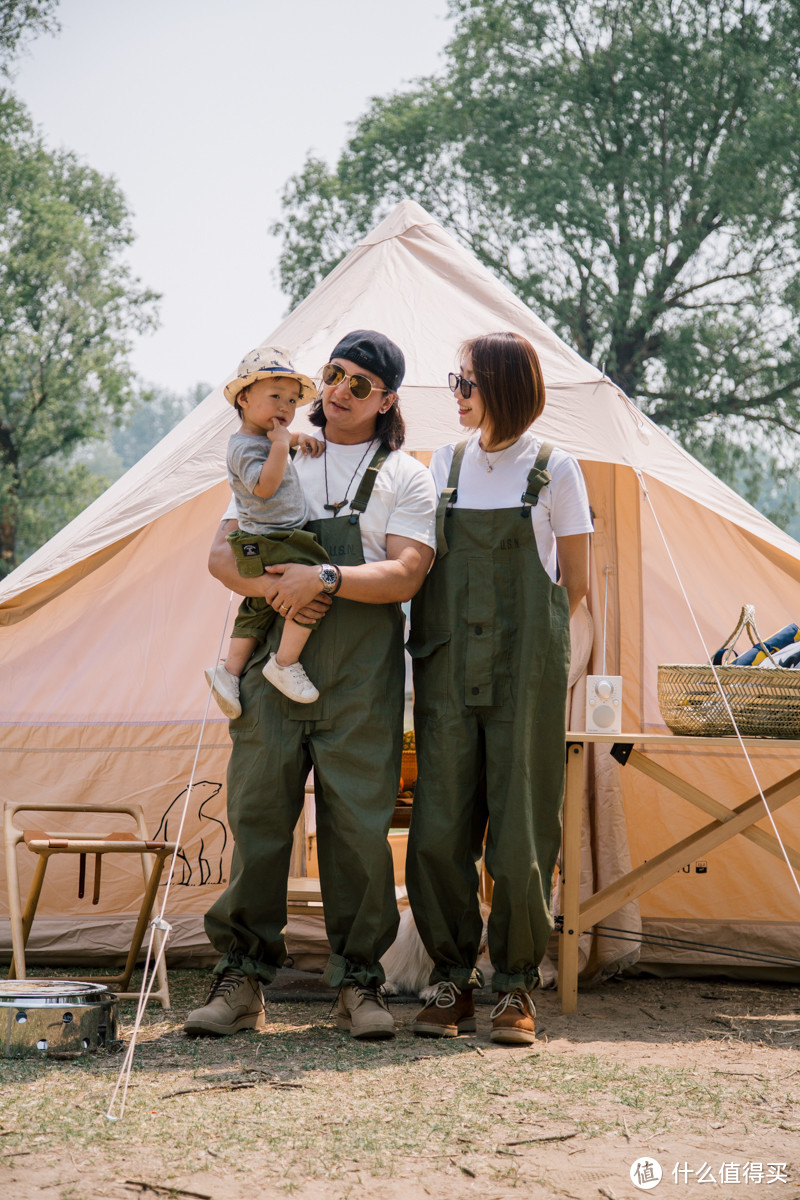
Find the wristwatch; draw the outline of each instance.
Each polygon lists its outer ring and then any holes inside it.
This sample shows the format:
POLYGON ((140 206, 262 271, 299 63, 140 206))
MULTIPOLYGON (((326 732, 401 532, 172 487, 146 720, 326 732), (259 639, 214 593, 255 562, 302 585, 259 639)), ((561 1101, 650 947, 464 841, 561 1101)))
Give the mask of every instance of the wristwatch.
POLYGON ((333 564, 328 563, 321 565, 319 573, 319 577, 322 584, 323 592, 330 594, 334 594, 339 588, 341 581, 341 573, 338 567, 333 564))

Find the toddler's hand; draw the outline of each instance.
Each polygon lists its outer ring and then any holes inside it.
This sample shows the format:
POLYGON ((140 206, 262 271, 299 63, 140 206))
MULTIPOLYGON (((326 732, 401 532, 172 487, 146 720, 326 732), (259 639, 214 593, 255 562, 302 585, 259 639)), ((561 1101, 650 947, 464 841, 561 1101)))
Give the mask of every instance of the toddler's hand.
POLYGON ((309 455, 312 457, 318 457, 323 453, 325 446, 323 441, 307 434, 302 433, 292 434, 292 445, 297 447, 305 455, 309 455))
POLYGON ((267 436, 274 445, 282 444, 290 447, 292 444, 292 437, 288 428, 275 420, 271 429, 267 431, 267 436))

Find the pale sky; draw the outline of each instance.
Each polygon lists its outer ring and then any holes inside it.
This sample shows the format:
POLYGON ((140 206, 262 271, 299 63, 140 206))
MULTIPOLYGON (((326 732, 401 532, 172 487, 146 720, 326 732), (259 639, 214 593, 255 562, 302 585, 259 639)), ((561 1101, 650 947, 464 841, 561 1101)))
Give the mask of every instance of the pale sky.
POLYGON ((142 379, 181 393, 200 380, 216 385, 234 369, 240 358, 278 325, 288 306, 275 280, 279 243, 266 233, 271 222, 281 215, 279 195, 288 176, 300 170, 309 151, 334 164, 348 136, 348 126, 364 112, 370 97, 386 94, 438 69, 450 29, 446 0, 227 0, 60 0, 61 35, 37 38, 19 61, 11 87, 27 106, 50 146, 72 149, 90 166, 118 181, 132 210, 136 241, 129 254, 133 270, 143 284, 162 293, 160 330, 135 342, 131 361, 142 379))

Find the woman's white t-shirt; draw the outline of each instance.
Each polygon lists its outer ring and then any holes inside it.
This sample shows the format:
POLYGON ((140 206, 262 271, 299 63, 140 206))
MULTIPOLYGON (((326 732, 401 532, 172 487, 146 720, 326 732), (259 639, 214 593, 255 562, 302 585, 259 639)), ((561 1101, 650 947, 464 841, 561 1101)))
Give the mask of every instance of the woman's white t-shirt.
MULTIPOLYGON (((518 508, 522 506, 521 497, 526 488, 528 474, 534 465, 543 441, 529 430, 505 450, 486 454, 480 449, 478 432, 469 437, 461 466, 455 507, 459 509, 487 509, 518 508), (487 458, 492 470, 488 471, 487 458)), ((538 503, 531 510, 532 525, 541 561, 551 579, 557 579, 556 538, 592 532, 592 523, 585 482, 577 460, 568 452, 554 447, 547 466, 552 481, 540 491, 538 503)), ((451 444, 434 452, 430 466, 438 498, 447 484, 455 446, 451 444)))

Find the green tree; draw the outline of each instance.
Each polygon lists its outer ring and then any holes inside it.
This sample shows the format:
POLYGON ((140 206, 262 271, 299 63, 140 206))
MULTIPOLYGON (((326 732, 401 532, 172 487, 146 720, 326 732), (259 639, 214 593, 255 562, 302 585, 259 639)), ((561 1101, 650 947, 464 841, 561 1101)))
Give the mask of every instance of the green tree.
POLYGON ((41 33, 54 33, 60 28, 55 13, 59 0, 0 0, 0 74, 7 76, 10 74, 11 64, 24 48, 26 41, 41 33))
POLYGON ((99 486, 85 467, 71 459, 78 445, 106 437, 111 423, 131 402, 135 391, 128 356, 130 336, 155 323, 154 296, 133 279, 123 256, 132 239, 128 208, 117 185, 82 163, 73 153, 48 149, 23 108, 8 91, 0 90, 0 574, 5 574, 60 524, 80 510, 99 486))
POLYGON ((296 303, 400 197, 411 196, 435 214, 490 268, 585 357, 595 362, 651 416, 713 457, 728 438, 746 442, 754 430, 800 433, 800 298, 798 209, 800 205, 800 6, 796 0, 450 0, 454 31, 441 73, 369 104, 332 171, 315 157, 285 186, 283 219, 273 229, 283 237, 279 279, 296 303))
POLYGON ((213 390, 210 384, 199 382, 184 393, 178 393, 154 385, 144 388, 118 428, 112 432, 111 445, 118 456, 122 470, 127 470, 159 442, 213 390))
MULTIPOLYGON (((213 390, 210 384, 198 382, 185 393, 177 393, 154 385, 144 386, 104 441, 94 441, 81 445, 71 457, 70 465, 78 472, 88 471, 90 496, 87 503, 104 488, 117 480, 155 446, 198 404, 213 390)), ((67 518, 62 511, 61 519, 56 521, 56 525, 64 524, 67 518)), ((70 497, 70 517, 73 513, 75 501, 70 497)), ((78 475, 74 475, 75 485, 79 489, 78 475)), ((55 514, 61 511, 56 504, 55 514)))

